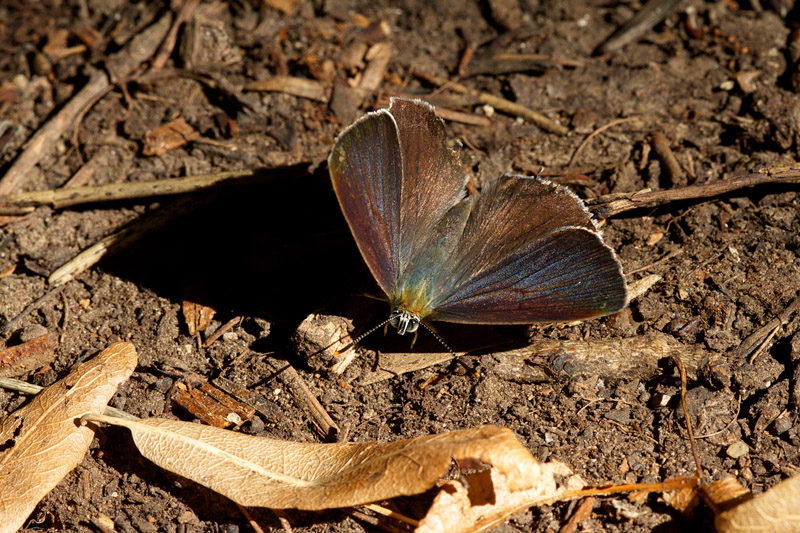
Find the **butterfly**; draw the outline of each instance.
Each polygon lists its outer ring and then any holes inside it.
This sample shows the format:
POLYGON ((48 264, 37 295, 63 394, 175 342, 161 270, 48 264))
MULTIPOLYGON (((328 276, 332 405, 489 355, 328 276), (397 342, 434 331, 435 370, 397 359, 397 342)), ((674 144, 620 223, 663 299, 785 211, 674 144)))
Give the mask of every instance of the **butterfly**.
POLYGON ((392 306, 389 322, 402 334, 416 331, 423 320, 481 324, 521 324, 588 319, 622 310, 627 302, 627 290, 620 263, 613 250, 604 243, 600 232, 582 201, 568 189, 539 178, 508 174, 487 182, 476 194, 470 194, 466 186, 469 176, 459 162, 457 152, 447 147, 445 127, 430 104, 416 99, 392 98, 389 108, 366 114, 344 130, 335 142, 328 160, 330 175, 339 204, 365 262, 392 306))

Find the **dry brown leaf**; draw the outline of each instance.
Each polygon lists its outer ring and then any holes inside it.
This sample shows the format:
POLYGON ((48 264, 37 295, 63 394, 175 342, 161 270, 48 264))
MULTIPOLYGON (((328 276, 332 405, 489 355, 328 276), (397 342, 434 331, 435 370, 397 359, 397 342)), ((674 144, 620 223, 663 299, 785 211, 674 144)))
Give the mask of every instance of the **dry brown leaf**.
POLYGON ((719 514, 715 519, 715 527, 719 533, 754 533, 758 532, 781 533, 788 533, 800 530, 800 476, 796 476, 783 481, 756 497, 743 502, 736 506, 719 514))
POLYGON ((716 509, 723 511, 733 508, 743 502, 752 498, 752 493, 742 485, 734 475, 728 475, 719 480, 713 482, 702 488, 707 499, 709 499, 716 509))
POLYGON ((566 476, 571 473, 569 468, 562 463, 555 461, 540 464, 532 457, 519 465, 520 473, 530 488, 522 490, 511 490, 507 475, 495 467, 466 477, 466 485, 458 481, 448 481, 442 484, 442 488, 425 517, 419 523, 416 533, 470 533, 483 531, 502 523, 513 515, 535 505, 540 505, 558 500, 564 490, 557 485, 555 476, 566 476))
POLYGON ((92 429, 80 426, 75 420, 89 413, 101 413, 119 385, 131 375, 137 363, 135 347, 129 343, 116 343, 107 348, 97 356, 76 366, 66 377, 46 388, 27 404, 0 421, 0 449, 4 450, 0 455, 0 533, 13 532, 19 529, 40 500, 72 469, 82 460, 94 436, 92 429))
POLYGON ((161 467, 197 482, 228 497, 243 506, 313 510, 352 506, 399 496, 421 493, 430 488, 447 473, 453 461, 475 459, 493 466, 504 475, 510 491, 526 490, 539 481, 528 476, 542 468, 509 429, 487 426, 389 443, 298 443, 251 436, 203 425, 163 419, 125 420, 104 416, 93 415, 85 418, 130 428, 136 445, 143 455, 161 467))
POLYGON ((182 312, 190 335, 194 335, 198 332, 202 332, 209 327, 216 312, 214 308, 186 299, 182 300, 182 312))
POLYGON ((44 367, 52 362, 54 357, 54 350, 58 343, 58 334, 50 333, 35 338, 16 346, 9 348, 0 351, 0 377, 12 377, 19 376, 33 370, 44 367))
POLYGON ((146 156, 160 155, 199 138, 199 133, 182 118, 177 119, 156 128, 148 132, 145 136, 142 153, 146 156))

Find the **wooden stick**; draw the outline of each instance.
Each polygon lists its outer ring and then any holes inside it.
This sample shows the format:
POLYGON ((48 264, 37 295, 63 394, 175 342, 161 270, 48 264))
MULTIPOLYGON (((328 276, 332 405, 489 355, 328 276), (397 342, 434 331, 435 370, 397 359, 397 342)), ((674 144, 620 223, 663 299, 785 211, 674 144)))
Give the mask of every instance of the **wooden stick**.
POLYGON ((586 200, 586 204, 597 218, 607 218, 629 210, 652 207, 676 201, 681 201, 712 197, 741 189, 769 183, 800 183, 800 162, 789 165, 776 165, 764 168, 755 173, 741 175, 728 179, 700 185, 696 185, 673 189, 655 191, 647 189, 631 193, 618 193, 606 195, 586 200))
POLYGON ((161 180, 142 182, 105 184, 106 185, 63 188, 54 190, 23 192, 0 196, 0 214, 23 214, 32 210, 35 206, 49 205, 57 209, 84 204, 184 194, 207 188, 226 181, 232 181, 241 178, 254 176, 255 170, 244 170, 161 180))
POLYGON ((682 181, 683 171, 676 159, 674 154, 669 145, 668 141, 663 133, 659 131, 654 131, 651 136, 653 148, 662 165, 664 171, 670 185, 678 184, 682 181))
POLYGON ((616 31, 597 49, 596 54, 603 55, 614 51, 637 39, 646 33, 672 13, 680 4, 682 0, 649 0, 627 23, 616 31))
MULTIPOLYGON (((17 392, 29 395, 37 395, 44 387, 28 383, 24 381, 12 378, 4 377, 0 377, 0 388, 17 392)), ((104 415, 127 419, 137 419, 139 418, 126 412, 112 407, 107 406, 104 411, 104 415)))
POLYGON ((336 423, 311 391, 297 371, 289 364, 279 368, 272 367, 276 370, 276 376, 282 383, 288 387, 290 392, 297 403, 307 414, 320 435, 327 441, 332 442, 336 442, 341 431, 336 423))
POLYGON ((566 127, 557 123, 545 116, 530 109, 506 99, 487 93, 474 90, 455 82, 440 77, 425 74, 415 71, 413 75, 437 86, 445 86, 453 91, 474 96, 478 98, 481 103, 490 105, 496 109, 512 115, 526 118, 538 126, 547 131, 561 135, 566 135, 570 130, 566 127))

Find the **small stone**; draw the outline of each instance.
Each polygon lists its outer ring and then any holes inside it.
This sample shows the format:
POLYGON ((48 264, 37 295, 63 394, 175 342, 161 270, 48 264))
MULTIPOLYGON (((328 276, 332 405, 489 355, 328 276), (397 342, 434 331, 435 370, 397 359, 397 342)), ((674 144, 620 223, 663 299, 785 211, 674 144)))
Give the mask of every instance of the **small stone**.
POLYGON ((47 328, 41 325, 35 324, 36 325, 31 325, 24 328, 20 335, 20 341, 27 342, 32 340, 43 336, 48 334, 47 328))
POLYGON ((749 452, 749 447, 744 441, 738 440, 727 447, 726 453, 730 458, 737 459, 745 455, 749 452))
POLYGON ((609 411, 604 414, 604 418, 618 422, 621 424, 628 424, 630 421, 630 417, 631 413, 629 409, 614 409, 609 411))
POLYGON ((670 402, 672 398, 672 395, 666 394, 659 392, 657 392, 652 395, 650 403, 651 407, 666 407, 670 402))
POLYGON ((791 429, 793 425, 791 420, 786 417, 780 417, 775 420, 774 425, 775 432, 780 435, 791 429))

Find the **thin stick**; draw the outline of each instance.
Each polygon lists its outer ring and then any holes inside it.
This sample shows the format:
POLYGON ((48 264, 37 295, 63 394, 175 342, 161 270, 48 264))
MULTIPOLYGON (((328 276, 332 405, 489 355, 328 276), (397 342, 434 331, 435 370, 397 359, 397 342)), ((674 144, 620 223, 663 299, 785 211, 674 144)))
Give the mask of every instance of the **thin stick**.
POLYGON ((653 148, 663 167, 670 184, 679 183, 683 175, 683 171, 678 163, 666 137, 661 131, 656 131, 651 135, 653 148))
POLYGON ((579 153, 583 150, 590 140, 604 131, 610 128, 623 123, 630 122, 637 119, 634 117, 625 118, 614 120, 598 128, 589 134, 574 151, 567 165, 569 168, 573 164, 579 153))
POLYGON ((243 170, 160 180, 144 182, 104 184, 105 185, 64 188, 53 190, 23 192, 0 196, 0 214, 21 214, 31 211, 38 206, 49 205, 56 209, 85 204, 184 194, 207 188, 228 181, 254 176, 254 170, 243 170))
POLYGON ((577 489, 573 489, 564 491, 561 496, 562 501, 590 496, 602 496, 613 495, 625 492, 660 492, 690 488, 695 488, 698 480, 694 477, 681 477, 666 480, 660 483, 637 483, 614 485, 603 487, 592 487, 577 489))
POLYGON ((612 52, 639 38, 670 15, 680 4, 682 0, 649 0, 627 23, 611 35, 597 50, 597 54, 604 54, 612 52))
MULTIPOLYGON (((12 378, 0 377, 0 388, 17 392, 29 395, 35 395, 42 391, 43 387, 20 380, 12 378)), ((133 420, 138 419, 139 418, 126 412, 112 407, 106 406, 104 414, 108 416, 133 420)))
POLYGON ((786 325, 793 314, 800 309, 800 296, 798 296, 792 302, 779 316, 771 320, 766 324, 751 334, 732 352, 739 357, 744 357, 752 353, 749 360, 750 365, 754 360, 764 349, 771 339, 775 336, 782 326, 786 325))
POLYGON ((239 324, 243 320, 243 316, 236 316, 217 329, 212 335, 210 335, 202 345, 202 347, 206 348, 213 344, 216 340, 235 326, 239 324))
POLYGON ((591 516, 593 506, 595 501, 594 497, 590 496, 582 500, 578 507, 568 521, 559 531, 559 533, 571 533, 575 531, 580 523, 591 516))
POLYGON ((257 533, 264 533, 262 528, 259 525, 252 517, 249 513, 246 508, 237 502, 234 501, 240 511, 247 520, 252 528, 257 533))
POLYGON ((419 527, 419 521, 416 520, 391 510, 385 507, 375 504, 365 504, 364 507, 384 516, 391 517, 415 527, 419 527))
POLYGON ((696 467, 696 475, 698 482, 702 482, 703 478, 703 473, 702 466, 699 455, 690 416, 686 397, 687 387, 687 382, 686 371, 680 356, 676 354, 673 356, 673 360, 677 366, 681 377, 681 402, 687 427, 690 444, 696 467))
POLYGON ((712 197, 738 190, 759 185, 773 183, 800 183, 800 162, 789 165, 776 165, 764 168, 755 173, 746 174, 723 180, 705 184, 665 190, 656 190, 646 189, 631 193, 614 193, 586 200, 585 203, 597 218, 607 218, 629 210, 652 207, 676 201, 681 201, 712 197))
POLYGON ((291 394, 300 407, 309 415, 312 422, 321 436, 328 441, 336 441, 341 430, 322 405, 311 391, 302 378, 292 366, 288 364, 280 369, 275 369, 278 378, 282 383, 288 387, 291 394))
POLYGON ((186 0, 180 9, 169 31, 160 46, 151 63, 151 69, 156 70, 163 68, 174 49, 178 36, 178 31, 183 24, 191 18, 196 8, 199 4, 199 0, 186 0))
POLYGON ((50 290, 29 304, 15 317, 4 324, 0 329, 0 335, 4 336, 9 332, 13 330, 14 326, 32 311, 39 308, 43 302, 62 291, 62 287, 55 287, 50 290))
POLYGON ((425 74, 415 71, 413 75, 437 86, 447 85, 452 90, 456 92, 473 96, 478 98, 481 103, 490 105, 496 109, 512 115, 527 118, 538 126, 547 131, 561 135, 566 135, 570 130, 566 127, 557 123, 545 116, 537 112, 506 99, 495 96, 491 94, 474 90, 455 82, 440 77, 425 74))
POLYGON ((665 262, 683 253, 683 249, 678 249, 670 252, 661 258, 652 263, 628 272, 626 272, 626 276, 630 276, 637 273, 648 270, 665 262))

